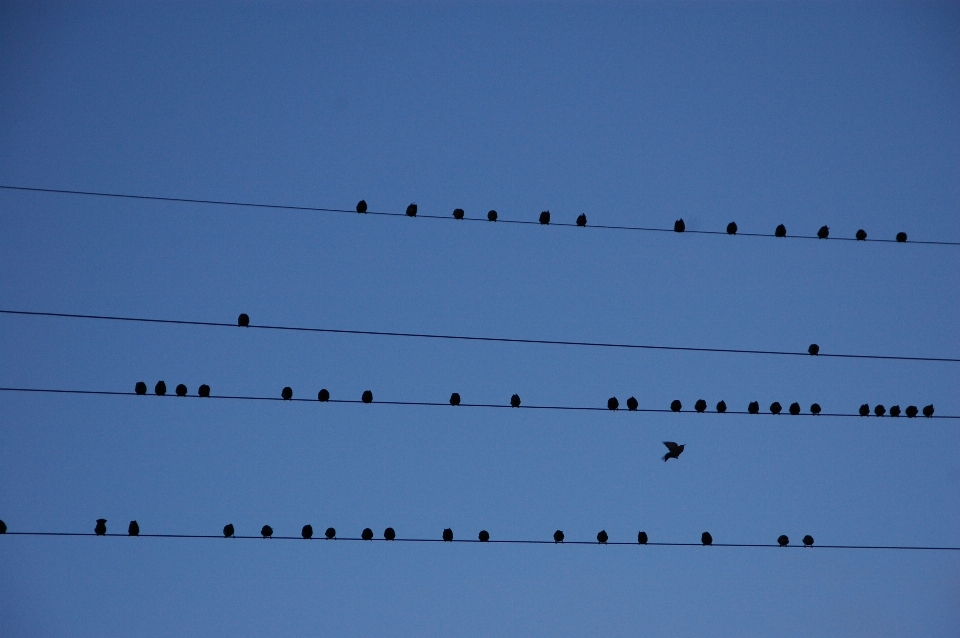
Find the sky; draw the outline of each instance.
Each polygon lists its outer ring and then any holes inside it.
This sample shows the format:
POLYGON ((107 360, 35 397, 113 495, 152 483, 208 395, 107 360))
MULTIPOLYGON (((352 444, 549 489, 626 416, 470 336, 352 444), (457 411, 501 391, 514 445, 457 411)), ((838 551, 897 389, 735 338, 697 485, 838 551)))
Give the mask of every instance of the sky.
MULTIPOLYGON (((242 311, 256 324, 802 352, 815 341, 824 352, 960 358, 960 249, 954 246, 603 230, 591 224, 719 230, 734 220, 742 232, 813 235, 824 224, 832 235, 960 241, 960 6, 955 3, 0 3, 0 185, 348 209, 363 197, 373 211, 450 215, 459 206, 470 216, 533 221, 546 209, 557 223, 587 215, 587 228, 279 210, 0 191, 0 309, 233 322, 242 311)), ((135 518, 144 534, 218 534, 227 522, 247 536, 269 523, 278 536, 297 536, 305 523, 349 537, 391 526, 401 538, 473 538, 485 528, 493 539, 593 540, 602 528, 612 541, 697 542, 705 530, 719 543, 773 543, 780 534, 828 544, 960 546, 960 433, 950 420, 593 412, 394 406, 377 401, 444 402, 454 390, 473 403, 592 406, 635 395, 643 409, 706 402, 822 405, 825 412, 855 412, 861 404, 935 405, 937 415, 960 415, 959 364, 566 347, 142 324, 0 315, 0 386, 131 392, 136 382, 211 386, 213 394, 312 397, 321 387, 346 400, 373 391, 373 405, 0 393, 0 517, 11 531, 91 532, 98 517, 117 533, 135 518), (686 444, 682 457, 663 463, 664 440, 686 444)), ((960 552, 598 545, 531 545, 14 536, 0 536, 0 633, 6 636, 517 635, 956 636, 960 621, 960 552)))

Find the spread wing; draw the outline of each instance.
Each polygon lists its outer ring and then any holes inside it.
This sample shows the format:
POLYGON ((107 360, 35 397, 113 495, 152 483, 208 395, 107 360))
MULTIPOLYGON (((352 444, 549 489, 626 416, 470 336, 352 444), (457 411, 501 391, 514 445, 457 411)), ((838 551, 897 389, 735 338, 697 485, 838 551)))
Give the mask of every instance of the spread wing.
POLYGON ((663 443, 671 453, 675 453, 678 451, 679 447, 677 443, 673 442, 663 442, 663 443))

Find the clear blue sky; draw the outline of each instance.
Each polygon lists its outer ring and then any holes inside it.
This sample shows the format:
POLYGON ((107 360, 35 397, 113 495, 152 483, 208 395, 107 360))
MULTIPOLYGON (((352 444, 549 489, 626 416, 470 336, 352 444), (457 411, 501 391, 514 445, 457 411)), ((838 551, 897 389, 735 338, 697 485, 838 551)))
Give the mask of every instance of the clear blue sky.
MULTIPOLYGON (((957 3, 571 4, 51 4, 0 3, 0 184, 351 208, 362 197, 373 210, 400 212, 414 200, 422 213, 499 211, 501 218, 533 220, 546 208, 560 221, 669 227, 681 216, 689 229, 721 230, 734 219, 742 231, 812 234, 825 223, 835 235, 960 240, 960 13, 957 3)), ((960 434, 950 421, 588 413, 2 394, 0 398, 0 516, 12 530, 91 531, 98 517, 120 532, 135 518, 144 533, 217 533, 229 521, 247 535, 269 522, 279 535, 296 535, 304 523, 352 536, 393 525, 400 536, 436 538, 449 526, 458 537, 549 538, 558 527, 572 540, 591 540, 604 528, 612 540, 695 541, 708 529, 717 542, 769 542, 811 534, 822 544, 960 545, 960 434), (661 462, 664 439, 688 445, 679 461, 661 462)), ((232 321, 243 311, 256 323, 802 351, 814 341, 826 351, 960 357, 960 248, 643 233, 133 202, 0 191, 0 308, 232 321)), ((387 635, 956 636, 960 622, 960 555, 939 553, 710 548, 476 545, 12 537, 0 537, 0 634, 7 636, 140 636, 387 635)), ((324 386, 336 397, 441 401, 457 390, 467 402, 597 405, 635 395, 643 407, 667 407, 671 400, 819 404, 846 413, 865 403, 936 405, 937 414, 960 414, 960 365, 618 351, 119 324, 0 316, 0 385, 130 391, 137 381, 212 385, 214 393, 313 396, 324 386)))

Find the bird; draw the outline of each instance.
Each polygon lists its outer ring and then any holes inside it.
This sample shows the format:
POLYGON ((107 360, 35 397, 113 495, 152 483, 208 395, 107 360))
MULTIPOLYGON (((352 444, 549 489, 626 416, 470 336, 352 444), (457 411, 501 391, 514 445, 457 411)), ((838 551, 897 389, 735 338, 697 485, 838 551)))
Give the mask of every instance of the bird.
POLYGON ((736 223, 735 222, 731 222, 727 225, 726 230, 726 232, 730 235, 734 235, 738 232, 738 227, 736 223))
POLYGON ((321 389, 318 393, 318 401, 324 402, 329 401, 330 397, 329 391, 325 389, 321 389))
POLYGON ((823 239, 827 239, 829 235, 829 230, 828 226, 824 225, 818 230, 817 234, 818 238, 823 239))
POLYGON ((147 391, 147 387, 145 383, 140 381, 135 384, 135 393, 138 395, 145 395, 147 391))
POLYGON ((129 522, 128 529, 128 536, 139 536, 140 531, 139 526, 136 520, 134 520, 129 522))
POLYGON ((455 219, 462 220, 464 217, 465 213, 463 209, 459 208, 458 208, 453 211, 453 216, 455 219))
POLYGON ((335 528, 331 527, 330 527, 326 529, 325 534, 325 538, 329 540, 330 539, 334 539, 336 536, 336 532, 335 528))
POLYGON ((415 217, 417 213, 417 206, 415 203, 411 203, 406 209, 406 215, 410 217, 415 217))
POLYGON ((789 410, 790 414, 795 416, 800 414, 801 410, 799 403, 795 402, 790 405, 789 410))
POLYGON ((648 542, 648 536, 646 532, 642 531, 641 530, 638 534, 638 543, 641 544, 647 544, 648 542))
POLYGON ((293 392, 291 387, 288 386, 283 388, 281 395, 282 399, 287 400, 291 400, 293 396, 293 392))
POLYGON ((673 412, 680 412, 682 408, 682 404, 679 400, 675 400, 671 402, 671 406, 670 407, 673 412))
POLYGON ((717 405, 715 410, 719 413, 725 413, 725 412, 727 408, 725 401, 721 400, 717 405))
POLYGON ((708 532, 704 532, 701 536, 701 541, 703 545, 707 546, 712 544, 713 540, 711 534, 708 532))
POLYGON ((781 224, 776 227, 775 232, 775 236, 778 237, 785 237, 786 235, 786 230, 785 225, 781 224))
POLYGON ((4 521, 0 520, 0 534, 5 534, 7 531, 7 526, 4 521))
POLYGON ((781 413, 782 407, 780 403, 779 402, 775 402, 771 404, 770 408, 770 412, 773 414, 778 415, 781 413))
POLYGON ((272 537, 273 531, 272 527, 268 525, 264 525, 261 529, 261 534, 263 538, 268 538, 272 537))
POLYGON ((912 418, 917 416, 918 412, 918 410, 916 406, 911 405, 906 408, 906 414, 908 418, 912 418))
POLYGON ((587 223, 587 219, 585 214, 581 214, 577 217, 576 222, 577 226, 582 227, 586 226, 587 223))
POLYGON ((479 541, 482 542, 488 542, 490 538, 490 536, 489 532, 485 530, 481 530, 478 536, 479 541))
POLYGON ((249 316, 245 313, 241 313, 238 318, 238 327, 248 327, 250 321, 249 316))
POLYGON ((705 400, 701 399, 695 403, 695 409, 698 413, 702 413, 707 409, 707 404, 705 400))
POLYGON ((511 398, 510 403, 512 407, 516 408, 520 406, 521 402, 520 398, 518 394, 514 394, 511 398))
POLYGON ((180 397, 186 396, 188 391, 186 386, 183 384, 178 384, 175 390, 177 396, 180 397))
POLYGON ((546 225, 550 223, 550 211, 542 211, 539 216, 539 224, 546 225))
POLYGON ((362 394, 361 401, 368 404, 373 401, 373 393, 369 390, 365 390, 362 394))
POLYGON ((498 214, 496 210, 492 210, 488 211, 487 216, 488 221, 497 221, 498 215, 498 214))
POLYGON ((862 404, 859 409, 859 412, 860 416, 868 416, 870 411, 869 405, 867 404, 862 404))
POLYGON ((202 384, 198 390, 198 395, 205 398, 210 396, 210 386, 206 384, 202 384))
POLYGON ((810 412, 815 415, 819 415, 821 411, 821 406, 817 403, 813 403, 810 408, 810 412))
POLYGON ((748 412, 751 414, 758 414, 759 412, 759 403, 756 401, 752 401, 748 406, 748 412))
POLYGON ((450 404, 453 406, 459 406, 461 401, 461 398, 459 394, 455 392, 451 394, 450 399, 450 404))
POLYGON ((356 208, 356 212, 361 213, 366 213, 367 211, 367 204, 365 200, 361 200, 357 203, 356 208))
POLYGON ((782 547, 786 547, 789 543, 789 538, 785 535, 780 535, 777 540, 778 544, 782 547))
POLYGON ((879 417, 883 417, 886 412, 885 407, 879 404, 875 406, 874 410, 874 414, 879 417))
POLYGON ((597 539, 599 543, 604 544, 606 544, 608 540, 608 534, 604 531, 606 530, 601 530, 597 535, 597 539))
POLYGON ((311 539, 314 531, 311 525, 308 524, 303 526, 301 534, 304 539, 311 539))
POLYGON ((97 519, 95 529, 95 534, 101 536, 106 534, 107 532, 106 524, 107 520, 105 519, 97 519))
POLYGON ((616 397, 611 397, 607 403, 607 408, 610 410, 618 410, 619 406, 619 403, 616 397))
POLYGON ((673 230, 678 233, 685 232, 685 223, 682 218, 675 221, 674 228, 673 230))
POLYGON ((666 441, 662 443, 667 447, 668 451, 663 457, 663 461, 665 462, 671 458, 678 459, 680 455, 684 450, 685 445, 679 445, 674 442, 668 442, 666 441))
POLYGON ((361 534, 361 539, 367 541, 372 540, 374 535, 372 529, 368 528, 364 528, 361 534))
POLYGON ((636 398, 631 396, 627 401, 627 406, 629 411, 634 411, 638 409, 638 402, 636 398))
POLYGON ((896 236, 896 241, 900 243, 903 243, 907 241, 907 234, 904 232, 898 232, 896 236))
POLYGON ((809 547, 813 545, 814 543, 814 538, 810 535, 805 535, 802 540, 804 546, 809 547))
POLYGON ((900 409, 899 405, 895 405, 890 408, 890 416, 895 417, 899 417, 901 413, 901 409, 900 409))
POLYGON ((928 418, 933 416, 934 412, 934 406, 932 404, 925 406, 923 409, 923 415, 928 418))
POLYGON ((812 343, 808 348, 808 353, 813 356, 817 356, 819 354, 820 348, 818 344, 812 343))
POLYGON ((394 528, 389 527, 384 530, 383 536, 385 540, 392 541, 396 539, 396 534, 394 528))
POLYGON ((234 536, 235 529, 233 524, 226 524, 223 529, 223 533, 224 537, 229 538, 234 536))
POLYGON ((166 386, 165 382, 161 380, 155 386, 155 394, 159 396, 164 396, 166 393, 166 386))
POLYGON ((444 528, 442 535, 443 540, 447 542, 453 542, 453 533, 451 528, 444 528))
POLYGON ((556 530, 553 536, 555 543, 562 543, 564 540, 564 533, 560 530, 556 530))
POLYGON ((856 233, 856 239, 859 241, 863 241, 867 239, 867 234, 865 230, 861 229, 859 229, 856 233))

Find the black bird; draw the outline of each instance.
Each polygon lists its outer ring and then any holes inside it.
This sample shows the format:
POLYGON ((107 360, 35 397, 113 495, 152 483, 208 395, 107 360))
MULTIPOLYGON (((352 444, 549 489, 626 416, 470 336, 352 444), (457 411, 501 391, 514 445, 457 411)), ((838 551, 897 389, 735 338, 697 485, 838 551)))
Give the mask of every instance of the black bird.
POLYGON ((585 214, 581 214, 577 217, 576 222, 577 226, 582 227, 586 226, 587 223, 587 219, 585 214))
POLYGON ((711 534, 708 532, 704 532, 701 536, 701 541, 703 545, 707 546, 712 544, 713 540, 711 534))
POLYGON ((820 349, 818 345, 814 343, 809 346, 808 351, 809 354, 815 356, 819 354, 820 349))
POLYGON ((715 410, 719 413, 725 413, 727 407, 724 401, 722 399, 717 405, 715 410))
POLYGON ((553 536, 555 543, 562 543, 564 540, 564 533, 560 530, 556 530, 553 536))
POLYGON ((7 531, 7 527, 5 523, 1 520, 0 521, 0 534, 5 534, 7 531))
POLYGON ((210 396, 210 386, 206 384, 202 384, 198 390, 198 396, 206 398, 210 396))
POLYGON ((224 537, 229 538, 234 536, 235 529, 233 524, 226 524, 223 529, 223 533, 224 537))
POLYGON ((890 408, 890 415, 893 417, 899 417, 901 413, 901 409, 900 409, 899 405, 895 405, 890 408))
POLYGON ((550 211, 542 211, 539 217, 539 223, 545 225, 550 223, 550 211))
POLYGON ((775 232, 775 236, 778 237, 785 237, 786 235, 786 230, 785 225, 781 224, 776 227, 775 232))
POLYGON ((918 408, 915 406, 911 405, 906 408, 906 414, 908 418, 912 418, 917 416, 918 412, 918 408))
POLYGON ((406 215, 411 217, 415 217, 417 213, 417 206, 415 203, 411 203, 406 209, 406 215))
POLYGON ((803 544, 808 547, 813 545, 814 543, 814 538, 810 535, 805 535, 802 540, 803 544))
POLYGON ((373 401, 373 396, 371 390, 365 390, 362 394, 361 401, 368 404, 373 401))
POLYGON ((907 241, 907 234, 904 232, 898 232, 896 236, 896 241, 902 243, 907 241))
POLYGON ((790 405, 789 410, 790 414, 795 416, 800 414, 801 410, 799 403, 795 402, 790 405))
POLYGON ((186 386, 183 384, 178 384, 175 390, 177 396, 180 397, 186 396, 188 391, 186 386))
POLYGON ((487 214, 487 219, 490 221, 497 221, 498 215, 497 211, 495 210, 490 210, 487 214))
POLYGON ((137 395, 145 395, 147 391, 147 385, 141 381, 136 383, 135 387, 135 391, 137 395))
POLYGON ((367 204, 365 200, 361 200, 357 203, 356 207, 356 211, 359 213, 366 213, 367 211, 367 204))
POLYGON ((674 227, 674 231, 678 233, 685 232, 685 223, 682 218, 675 221, 674 227))
POLYGON ((867 239, 867 234, 865 230, 861 229, 859 229, 856 234, 856 239, 860 241, 863 241, 867 239))
POLYGON ((155 394, 161 396, 166 395, 166 386, 165 382, 161 380, 155 386, 155 394))
POLYGON ((619 403, 616 397, 612 397, 608 399, 607 406, 609 410, 618 410, 619 406, 619 403))
POLYGON ((336 536, 336 532, 335 528, 331 527, 330 527, 326 529, 325 534, 325 538, 329 540, 330 539, 334 539, 336 536))
POLYGON ((631 396, 627 401, 627 406, 629 411, 634 411, 638 409, 638 402, 636 398, 631 396))
POLYGON ((638 543, 641 544, 647 544, 648 542, 648 536, 646 532, 642 531, 641 530, 638 534, 638 543))
POLYGON ((695 409, 698 413, 702 413, 707 409, 707 404, 705 400, 701 399, 695 403, 695 409))
POLYGON ((443 530, 442 539, 447 542, 452 542, 453 540, 453 534, 452 529, 448 528, 447 528, 443 530))
POLYGON ((730 235, 734 235, 738 232, 738 227, 736 223, 735 222, 731 222, 727 225, 726 230, 726 232, 730 235))
POLYGON ((859 412, 860 416, 868 416, 870 411, 869 405, 867 404, 862 404, 859 409, 859 412))
POLYGON ((140 531, 139 526, 136 520, 134 520, 129 522, 128 529, 128 536, 139 536, 140 531))
POLYGON ((668 448, 668 452, 663 457, 663 461, 665 462, 671 458, 678 459, 681 453, 683 452, 685 445, 679 445, 674 442, 662 442, 668 448))
POLYGON ((821 406, 817 403, 813 403, 810 408, 810 412, 815 415, 819 415, 821 411, 821 406))
POLYGON ((396 539, 396 534, 394 528, 389 527, 384 530, 383 536, 385 540, 392 541, 396 539))
POLYGON ((106 534, 107 532, 106 524, 107 520, 105 519, 97 519, 95 529, 95 534, 101 536, 106 534))
POLYGON ((886 412, 885 407, 882 405, 876 405, 874 409, 874 414, 879 417, 883 417, 886 412))
POLYGON ((934 407, 931 403, 930 405, 924 407, 923 410, 923 415, 928 418, 933 416, 934 412, 934 407))
POLYGON ((673 412, 680 412, 682 408, 682 404, 679 400, 675 400, 671 402, 671 406, 670 407, 673 412))
POLYGON ((512 407, 516 408, 520 406, 521 402, 520 398, 518 394, 514 394, 511 398, 510 403, 512 407))
POLYGON ((288 386, 283 388, 281 395, 282 399, 287 400, 291 400, 293 396, 292 388, 288 386))
POLYGON ((829 230, 828 226, 824 225, 819 229, 817 234, 818 238, 823 239, 824 239, 828 238, 829 234, 829 230))
POLYGON ((759 403, 756 401, 752 401, 748 406, 748 412, 751 414, 758 414, 759 412, 759 403))
POLYGON ((604 531, 606 530, 601 530, 597 535, 597 539, 599 543, 604 544, 606 544, 608 540, 608 534, 604 531))
POLYGON ((463 209, 459 208, 458 208, 453 211, 453 216, 455 219, 462 220, 464 217, 465 213, 463 209))
POLYGON ((303 526, 301 534, 304 539, 311 539, 314 531, 311 525, 308 524, 303 526))
POLYGON ((330 400, 330 395, 329 391, 325 389, 321 389, 318 393, 318 401, 325 402, 330 400))
POLYGON ((450 399, 450 404, 453 406, 459 406, 461 401, 461 398, 459 394, 455 392, 451 394, 450 399))
POLYGON ((374 535, 372 529, 368 528, 364 528, 361 534, 361 539, 367 541, 372 540, 374 535))
POLYGON ((264 525, 261 530, 261 534, 263 538, 268 538, 272 537, 273 531, 272 527, 268 525, 264 525))
POLYGON ((482 542, 488 542, 490 538, 490 534, 485 530, 481 530, 478 536, 479 541, 482 542))
POLYGON ((241 313, 238 318, 238 327, 248 327, 250 321, 249 316, 245 313, 241 313))
POLYGON ((789 540, 788 536, 784 535, 782 535, 778 537, 777 541, 779 545, 779 546, 784 547, 788 545, 789 544, 789 540))
POLYGON ((780 403, 778 402, 773 402, 770 407, 770 412, 773 414, 778 415, 782 412, 782 407, 780 403))

